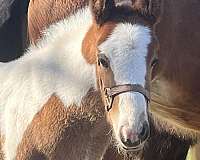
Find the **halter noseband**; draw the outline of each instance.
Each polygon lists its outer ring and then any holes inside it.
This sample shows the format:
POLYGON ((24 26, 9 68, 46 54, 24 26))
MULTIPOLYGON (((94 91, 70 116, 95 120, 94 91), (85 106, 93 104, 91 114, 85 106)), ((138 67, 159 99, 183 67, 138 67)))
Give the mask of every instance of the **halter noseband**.
POLYGON ((106 110, 109 112, 112 107, 113 101, 116 96, 123 93, 130 92, 136 92, 141 93, 146 99, 148 103, 150 99, 150 94, 145 88, 138 84, 125 84, 123 85, 118 85, 111 88, 106 88, 104 89, 104 93, 106 100, 107 105, 106 106, 106 110))

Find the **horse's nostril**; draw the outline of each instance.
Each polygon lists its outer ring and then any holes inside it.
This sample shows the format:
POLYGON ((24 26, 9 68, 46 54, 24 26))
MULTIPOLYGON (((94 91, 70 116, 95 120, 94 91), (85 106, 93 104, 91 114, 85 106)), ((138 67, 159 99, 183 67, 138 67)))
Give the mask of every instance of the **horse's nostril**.
POLYGON ((127 139, 126 143, 129 145, 133 144, 132 143, 130 139, 127 139))
POLYGON ((146 133, 146 129, 147 128, 143 127, 141 132, 140 135, 142 138, 146 133))
POLYGON ((147 122, 143 122, 145 123, 143 124, 141 132, 139 134, 139 139, 143 140, 143 141, 147 139, 150 133, 150 130, 149 126, 147 122))
POLYGON ((130 139, 126 139, 128 140, 122 141, 125 146, 128 147, 135 147, 139 145, 140 145, 140 141, 139 140, 135 142, 131 142, 133 141, 130 139))

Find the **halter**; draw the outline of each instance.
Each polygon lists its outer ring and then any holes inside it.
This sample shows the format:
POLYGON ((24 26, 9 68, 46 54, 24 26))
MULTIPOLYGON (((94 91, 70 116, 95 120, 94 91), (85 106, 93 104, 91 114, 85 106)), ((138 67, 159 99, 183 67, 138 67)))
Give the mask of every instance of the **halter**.
MULTIPOLYGON (((106 109, 108 113, 112 108, 113 101, 115 97, 123 93, 130 92, 134 92, 141 93, 145 98, 148 104, 150 100, 150 92, 142 86, 139 84, 125 84, 123 85, 117 85, 110 88, 108 87, 104 88, 104 94, 106 101, 106 109)), ((156 52, 155 52, 150 62, 150 78, 151 80, 151 76, 153 68, 158 62, 158 57, 156 52)))
POLYGON ((120 94, 128 92, 136 92, 141 93, 146 99, 148 103, 150 99, 150 95, 149 91, 148 91, 142 86, 138 84, 126 84, 122 85, 118 85, 110 88, 105 88, 104 91, 104 95, 106 99, 106 109, 108 113, 112 107, 113 102, 114 98, 120 94))

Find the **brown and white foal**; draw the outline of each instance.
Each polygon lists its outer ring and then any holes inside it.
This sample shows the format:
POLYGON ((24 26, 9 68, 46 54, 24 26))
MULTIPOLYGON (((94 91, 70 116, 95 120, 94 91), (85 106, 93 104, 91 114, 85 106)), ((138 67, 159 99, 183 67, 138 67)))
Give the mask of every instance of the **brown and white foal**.
MULTIPOLYGON (((146 58, 151 49, 150 44, 152 40, 152 25, 155 21, 155 17, 148 16, 126 4, 118 5, 111 0, 105 1, 91 1, 91 10, 87 7, 79 10, 75 15, 52 26, 47 30, 45 38, 35 47, 30 47, 26 54, 21 58, 13 62, 5 64, 1 64, 0 77, 1 84, 0 103, 2 109, 1 116, 2 135, 5 136, 4 151, 6 160, 15 159, 17 149, 29 124, 38 122, 32 121, 34 117, 43 107, 56 103, 56 96, 60 99, 64 107, 77 107, 82 105, 84 98, 92 88, 100 93, 105 107, 107 111, 107 118, 113 129, 113 133, 119 146, 126 150, 141 150, 148 137, 149 131, 148 113, 147 109, 149 98, 148 84, 146 84, 146 76, 150 66, 146 58)), ((84 149, 87 150, 87 146, 82 145, 84 149)), ((46 135, 41 135, 42 140, 46 135)), ((105 137, 109 144, 109 138, 105 137)), ((102 149, 102 155, 106 150, 102 149)), ((74 135, 65 135, 69 137, 74 135)))

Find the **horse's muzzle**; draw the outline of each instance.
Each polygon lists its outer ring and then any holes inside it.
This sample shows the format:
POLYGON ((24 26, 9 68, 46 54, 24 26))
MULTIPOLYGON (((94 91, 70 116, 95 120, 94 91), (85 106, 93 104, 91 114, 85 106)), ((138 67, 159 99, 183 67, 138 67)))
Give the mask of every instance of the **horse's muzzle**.
POLYGON ((144 145, 150 134, 150 129, 149 125, 147 121, 146 120, 143 124, 141 130, 140 128, 138 133, 135 131, 131 130, 126 126, 122 126, 120 130, 120 138, 122 143, 122 147, 124 150, 131 151, 136 151, 141 150, 144 146, 144 145))

